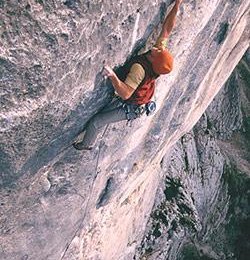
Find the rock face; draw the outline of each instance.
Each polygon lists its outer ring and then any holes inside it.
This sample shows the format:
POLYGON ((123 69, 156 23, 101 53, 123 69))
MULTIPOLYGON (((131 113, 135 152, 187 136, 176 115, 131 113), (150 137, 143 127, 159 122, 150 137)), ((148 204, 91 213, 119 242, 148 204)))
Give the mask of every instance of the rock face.
MULTIPOLYGON (((168 258, 174 259, 185 251, 188 246, 195 248, 203 247, 198 239, 191 243, 190 236, 184 234, 186 229, 179 229, 175 218, 185 226, 192 227, 193 233, 199 233, 201 238, 212 240, 212 232, 201 229, 206 221, 214 226, 214 220, 206 219, 207 213, 218 199, 225 210, 218 212, 224 216, 230 206, 228 195, 222 192, 220 180, 223 175, 222 168, 230 181, 232 167, 224 169, 225 163, 215 136, 206 135, 203 139, 194 141, 199 136, 192 133, 187 135, 171 150, 181 136, 192 128, 224 84, 249 46, 249 1, 206 0, 199 3, 192 1, 184 0, 178 18, 176 27, 169 42, 169 47, 175 58, 175 70, 169 75, 158 80, 156 97, 158 109, 154 116, 137 120, 130 128, 123 123, 108 126, 100 138, 94 151, 83 153, 74 150, 71 146, 72 141, 83 128, 87 121, 109 101, 113 91, 110 83, 103 79, 100 73, 105 61, 112 66, 119 66, 132 54, 149 48, 156 38, 163 17, 171 2, 154 1, 149 3, 137 0, 123 2, 81 1, 74 0, 56 1, 0 1, 1 22, 0 75, 1 90, 0 133, 0 202, 0 259, 132 259, 150 249, 139 249, 150 213, 154 204, 161 203, 159 197, 155 203, 155 194, 166 173, 168 174, 165 196, 172 205, 172 221, 166 220, 172 225, 170 237, 178 236, 169 248, 168 258), (180 174, 183 169, 192 173, 193 179, 189 191, 184 186, 186 179, 180 174), (204 148, 205 140, 209 145, 215 168, 202 164, 210 150, 204 148), (194 143, 199 144, 201 154, 195 153, 194 143), (180 241, 180 236, 187 239, 186 247, 180 241), (182 195, 180 204, 176 200, 177 192, 182 195), (167 160, 176 153, 171 166, 167 160), (179 213, 188 215, 182 221, 179 213), (211 175, 211 181, 204 178, 211 175)), ((225 115, 227 123, 220 124, 220 118, 213 112, 204 117, 196 131, 206 132, 210 121, 224 141, 231 137, 232 133, 242 125, 241 114, 234 114, 235 123, 225 115), (225 130, 229 125, 230 131, 225 130)), ((218 102, 209 109, 216 111, 223 104, 218 102)), ((210 252, 209 256, 218 258, 218 251, 210 252)), ((224 146, 230 148, 230 144, 223 142, 224 146)), ((247 168, 247 159, 242 167, 247 168)), ((156 237, 161 232, 156 228, 156 237)))

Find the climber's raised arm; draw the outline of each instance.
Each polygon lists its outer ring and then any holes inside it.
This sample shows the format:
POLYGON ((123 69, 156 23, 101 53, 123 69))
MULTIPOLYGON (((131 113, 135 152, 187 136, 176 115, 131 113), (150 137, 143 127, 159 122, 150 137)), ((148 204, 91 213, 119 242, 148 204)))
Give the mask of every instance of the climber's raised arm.
POLYGON ((166 17, 163 23, 162 29, 160 34, 159 37, 160 38, 168 38, 175 24, 176 20, 176 16, 180 5, 183 0, 175 0, 175 3, 173 7, 169 13, 166 17))

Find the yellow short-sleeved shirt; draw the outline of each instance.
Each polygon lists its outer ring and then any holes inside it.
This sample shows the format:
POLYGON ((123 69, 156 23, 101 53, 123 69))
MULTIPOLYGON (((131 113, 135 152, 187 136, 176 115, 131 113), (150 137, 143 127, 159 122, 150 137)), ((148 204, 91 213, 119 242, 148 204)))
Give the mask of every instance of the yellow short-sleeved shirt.
POLYGON ((145 72, 143 68, 139 63, 136 63, 132 65, 126 79, 125 78, 125 83, 131 87, 135 90, 140 84, 144 78, 145 76, 145 72))

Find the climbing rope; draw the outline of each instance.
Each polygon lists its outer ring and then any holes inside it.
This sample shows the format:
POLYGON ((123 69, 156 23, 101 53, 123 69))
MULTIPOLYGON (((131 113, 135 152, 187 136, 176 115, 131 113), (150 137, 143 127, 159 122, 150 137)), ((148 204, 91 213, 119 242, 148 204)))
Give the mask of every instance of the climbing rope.
POLYGON ((99 172, 98 171, 98 167, 101 150, 102 146, 101 145, 104 137, 108 129, 109 125, 107 125, 100 139, 100 141, 98 149, 97 158, 95 168, 95 175, 92 181, 91 186, 90 195, 88 198, 87 203, 85 209, 85 211, 82 218, 81 218, 79 226, 74 233, 74 234, 72 237, 72 238, 69 243, 67 243, 66 247, 60 259, 61 260, 63 259, 67 252, 73 240, 76 236, 79 231, 83 228, 83 222, 86 216, 88 207, 89 206, 90 198, 92 198, 92 194, 94 183, 99 172))

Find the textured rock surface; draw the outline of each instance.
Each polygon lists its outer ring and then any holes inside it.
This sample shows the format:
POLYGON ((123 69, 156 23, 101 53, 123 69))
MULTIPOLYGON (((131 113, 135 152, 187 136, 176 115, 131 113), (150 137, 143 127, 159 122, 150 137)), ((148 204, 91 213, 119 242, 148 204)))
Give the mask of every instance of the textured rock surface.
MULTIPOLYGON (((177 22, 178 26, 170 39, 169 46, 175 57, 175 70, 171 75, 158 81, 157 99, 158 111, 153 117, 140 119, 130 128, 121 123, 109 126, 93 153, 80 153, 72 149, 70 144, 89 119, 109 101, 112 88, 100 75, 104 60, 112 66, 120 65, 131 53, 133 47, 136 52, 150 46, 157 36, 157 26, 170 3, 158 1, 147 3, 137 0, 123 2, 81 1, 74 0, 56 1, 12 1, 0 1, 1 22, 0 69, 1 96, 0 127, 1 214, 0 259, 132 259, 136 247, 141 241, 146 223, 154 202, 154 195, 162 178, 161 164, 162 158, 182 135, 191 129, 227 79, 249 45, 249 2, 208 0, 200 2, 184 0, 177 22)), ((190 216, 195 220, 199 211, 194 211, 190 216)), ((194 227, 199 230, 200 224, 194 227)), ((186 201, 189 197, 182 198, 186 201)))
POLYGON ((249 214, 250 174, 249 115, 250 101, 249 96, 250 62, 246 55, 232 75, 225 86, 215 98, 192 131, 182 137, 172 149, 171 156, 165 156, 161 164, 165 180, 159 187, 156 201, 147 226, 147 231, 140 247, 138 247, 135 259, 209 259, 247 259, 249 250, 249 229, 250 223, 249 214))

